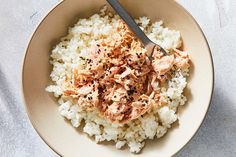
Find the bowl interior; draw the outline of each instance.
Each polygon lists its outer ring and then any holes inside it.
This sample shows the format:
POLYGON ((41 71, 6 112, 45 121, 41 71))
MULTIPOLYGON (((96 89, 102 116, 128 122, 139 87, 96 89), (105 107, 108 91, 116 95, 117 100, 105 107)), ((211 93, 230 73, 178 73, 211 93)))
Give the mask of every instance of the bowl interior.
MULTIPOLYGON (((107 2, 104 0, 68 0, 63 2, 51 11, 38 27, 32 38, 28 47, 24 62, 22 79, 23 85, 23 90, 27 112, 32 123, 39 134, 49 146, 59 154, 63 156, 68 156, 72 157, 85 155, 89 157, 96 156, 110 157, 133 156, 128 150, 121 151, 116 149, 111 143, 107 143, 97 144, 77 129, 73 128, 70 124, 61 117, 58 111, 58 106, 55 100, 45 91, 45 87, 50 83, 49 75, 52 67, 49 63, 49 56, 53 47, 59 40, 63 36, 67 34, 68 27, 73 25, 79 18, 85 18, 97 12, 107 2)), ((210 51, 204 36, 199 27, 191 16, 178 4, 172 0, 151 0, 147 1, 143 0, 136 1, 128 0, 121 0, 121 2, 133 17, 148 16, 152 21, 163 20, 166 26, 180 31, 184 42, 184 49, 190 51, 192 63, 191 75, 188 79, 188 85, 185 91, 189 100, 186 105, 180 108, 179 113, 179 119, 164 137, 158 140, 148 141, 141 154, 145 157, 158 157, 171 156, 181 149, 191 138, 196 132, 203 120, 207 111, 211 97, 213 85, 213 69, 210 51)))

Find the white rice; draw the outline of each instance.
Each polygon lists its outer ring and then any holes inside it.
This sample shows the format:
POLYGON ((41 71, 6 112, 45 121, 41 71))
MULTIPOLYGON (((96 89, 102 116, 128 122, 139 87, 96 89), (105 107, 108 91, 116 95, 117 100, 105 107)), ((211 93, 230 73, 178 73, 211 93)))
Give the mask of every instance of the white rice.
MULTIPOLYGON (((105 13, 107 9, 103 9, 99 14, 96 14, 87 19, 80 19, 75 25, 75 26, 69 29, 69 34, 61 40, 61 41, 52 51, 50 63, 54 66, 50 76, 54 84, 47 87, 46 90, 53 93, 55 97, 59 97, 58 104, 59 102, 59 110, 60 114, 70 121, 74 127, 79 127, 82 120, 85 121, 85 125, 82 130, 90 136, 94 136, 95 142, 108 141, 115 141, 117 150, 127 144, 130 148, 130 152, 137 153, 143 148, 146 139, 150 139, 159 138, 163 136, 171 126, 170 125, 178 119, 176 112, 178 105, 184 105, 186 98, 182 93, 186 85, 186 77, 188 74, 188 69, 178 72, 168 83, 168 87, 161 89, 161 94, 168 99, 168 104, 165 106, 152 111, 135 120, 132 121, 125 125, 120 124, 110 123, 98 115, 97 111, 93 111, 87 112, 83 110, 74 102, 69 98, 63 95, 62 86, 66 78, 69 79, 73 77, 71 72, 74 66, 80 67, 80 69, 84 69, 84 61, 80 57, 86 57, 88 52, 86 49, 100 40, 105 38, 115 31, 115 27, 119 19, 119 16, 105 13)), ((163 22, 161 21, 151 23, 147 17, 140 17, 136 21, 151 40, 160 45, 167 50, 168 50, 182 46, 180 32, 163 27, 163 22)))

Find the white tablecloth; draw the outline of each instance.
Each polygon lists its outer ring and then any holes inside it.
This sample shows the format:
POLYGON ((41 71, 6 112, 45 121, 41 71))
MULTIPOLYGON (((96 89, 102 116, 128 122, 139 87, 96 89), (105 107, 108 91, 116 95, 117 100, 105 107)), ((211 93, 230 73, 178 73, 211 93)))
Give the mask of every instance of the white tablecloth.
MULTIPOLYGON (((201 26, 208 40, 213 54, 215 69, 215 89, 212 103, 206 119, 197 134, 189 144, 175 156, 181 157, 185 157, 189 156, 193 157, 206 156, 219 157, 226 156, 228 157, 235 156, 236 150, 236 87, 236 69, 236 0, 177 0, 194 16, 201 26)), ((21 72, 21 65, 24 53, 31 34, 41 19, 59 0, 1 0, 0 3, 0 94, 0 157, 55 157, 57 156, 39 137, 32 127, 29 121, 24 108, 21 96, 20 82, 21 72)))

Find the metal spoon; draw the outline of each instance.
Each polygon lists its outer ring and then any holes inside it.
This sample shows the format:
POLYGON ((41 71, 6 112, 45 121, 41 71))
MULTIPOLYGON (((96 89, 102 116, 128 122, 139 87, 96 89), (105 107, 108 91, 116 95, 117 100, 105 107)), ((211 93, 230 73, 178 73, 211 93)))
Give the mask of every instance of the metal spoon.
POLYGON ((132 32, 137 36, 144 45, 146 50, 147 50, 147 54, 150 60, 154 59, 153 58, 152 55, 155 50, 163 52, 165 56, 167 54, 166 52, 160 45, 156 44, 149 39, 145 34, 139 27, 134 20, 128 13, 121 5, 118 0, 107 0, 107 1, 117 13, 124 21, 129 27, 132 32))

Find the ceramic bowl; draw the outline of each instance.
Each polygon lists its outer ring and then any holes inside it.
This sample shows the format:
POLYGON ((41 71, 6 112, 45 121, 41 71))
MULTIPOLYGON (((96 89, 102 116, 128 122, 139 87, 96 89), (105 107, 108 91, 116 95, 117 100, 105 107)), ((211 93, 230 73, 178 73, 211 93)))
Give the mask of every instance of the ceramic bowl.
MULTIPOLYGON (((45 142, 57 153, 62 156, 71 157, 85 156, 88 157, 122 157, 135 156, 126 149, 122 150, 117 150, 113 144, 109 143, 96 144, 92 139, 71 126, 58 112, 58 105, 55 99, 50 94, 45 91, 45 87, 50 84, 50 80, 49 76, 52 68, 49 62, 50 54, 53 47, 58 43, 60 38, 66 35, 68 28, 74 24, 80 18, 86 18, 93 14, 98 12, 103 5, 108 3, 104 0, 65 0, 52 9, 39 25, 33 35, 26 52, 22 71, 22 82, 25 104, 28 115, 35 129, 45 142)), ((145 147, 138 156, 147 157, 167 157, 175 154, 189 142, 201 125, 207 112, 211 99, 214 79, 212 58, 208 44, 204 35, 196 21, 183 7, 173 0, 119 0, 133 17, 145 16, 149 17, 152 21, 163 20, 166 26, 172 29, 180 30, 184 44, 183 48, 189 52, 191 56, 192 66, 188 80, 188 84, 185 93, 187 95, 188 101, 185 106, 180 107, 178 112, 179 116, 179 121, 173 125, 173 126, 163 138, 147 141, 145 147)))

